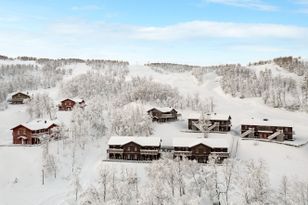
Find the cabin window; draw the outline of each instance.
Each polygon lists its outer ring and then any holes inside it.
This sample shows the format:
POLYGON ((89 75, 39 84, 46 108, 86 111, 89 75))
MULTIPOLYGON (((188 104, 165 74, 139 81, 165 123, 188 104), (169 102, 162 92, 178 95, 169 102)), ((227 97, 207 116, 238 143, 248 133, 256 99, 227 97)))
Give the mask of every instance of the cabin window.
POLYGON ((130 149, 130 145, 127 150, 130 151, 132 151, 130 149))
POLYGON ((135 146, 134 151, 137 151, 137 147, 136 148, 135 146))
POLYGON ((20 134, 20 130, 17 130, 17 134, 19 135, 20 134))

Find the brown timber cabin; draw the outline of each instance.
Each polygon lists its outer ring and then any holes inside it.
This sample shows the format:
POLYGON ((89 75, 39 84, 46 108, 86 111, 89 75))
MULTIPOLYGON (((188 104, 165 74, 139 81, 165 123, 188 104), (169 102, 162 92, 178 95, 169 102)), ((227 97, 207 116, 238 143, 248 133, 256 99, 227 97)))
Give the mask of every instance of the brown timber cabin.
POLYGON ((157 137, 140 137, 118 136, 114 136, 109 139, 108 143, 109 149, 108 147, 107 152, 109 159, 114 159, 135 160, 155 160, 159 159, 160 155, 161 139, 157 137))
POLYGON ((41 138, 44 137, 53 137, 54 132, 53 134, 52 128, 59 126, 53 122, 49 122, 46 120, 36 120, 38 121, 34 121, 27 123, 18 125, 10 130, 14 131, 12 132, 13 138, 13 144, 40 144, 41 142, 41 138))
POLYGON ((85 101, 82 99, 71 99, 67 98, 67 99, 62 100, 58 106, 59 107, 59 111, 71 111, 76 104, 78 104, 82 109, 85 105, 85 101))
POLYGON ((24 104, 24 103, 26 100, 30 100, 31 98, 28 94, 27 92, 27 94, 20 92, 15 93, 11 94, 11 95, 8 100, 11 104, 24 104))
POLYGON ((173 149, 174 147, 173 156, 174 158, 178 158, 183 159, 181 158, 185 157, 190 160, 195 160, 201 163, 205 163, 207 162, 210 155, 217 156, 218 163, 219 162, 221 162, 225 159, 229 157, 229 153, 228 150, 229 146, 226 140, 222 139, 210 138, 197 138, 193 139, 189 138, 174 138, 173 141, 173 149))
POLYGON ((213 113, 214 114, 205 114, 203 117, 201 114, 195 115, 191 115, 188 119, 188 128, 189 130, 200 131, 200 120, 207 121, 208 125, 208 131, 211 132, 229 132, 231 129, 231 119, 232 119, 230 115, 225 115, 213 113))
POLYGON ((168 107, 166 108, 153 108, 147 111, 148 115, 149 114, 153 121, 161 122, 176 121, 178 116, 178 112, 174 109, 172 108, 168 108, 168 107))
POLYGON ((267 119, 260 120, 256 120, 252 119, 248 120, 244 123, 242 123, 241 128, 241 137, 246 138, 254 138, 270 140, 284 141, 285 140, 293 140, 293 128, 290 126, 286 126, 282 125, 279 123, 272 122, 267 119))

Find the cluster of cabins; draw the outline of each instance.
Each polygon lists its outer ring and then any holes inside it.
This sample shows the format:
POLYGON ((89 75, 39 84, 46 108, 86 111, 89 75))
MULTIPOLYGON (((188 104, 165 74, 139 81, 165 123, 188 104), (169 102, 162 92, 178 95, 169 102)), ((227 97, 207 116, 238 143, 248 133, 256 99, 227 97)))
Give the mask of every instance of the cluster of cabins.
MULTIPOLYGON (((109 159, 136 160, 155 160, 160 158, 161 154, 161 150, 167 149, 161 146, 163 140, 158 137, 150 137, 112 136, 108 143, 107 155, 109 159)), ((210 155, 216 155, 218 160, 222 160, 229 157, 229 143, 224 139, 217 137, 205 138, 173 137, 172 146, 168 146, 168 151, 172 152, 174 158, 180 158, 185 157, 188 159, 195 160, 199 162, 207 162, 210 155)), ((282 125, 278 123, 273 123, 267 119, 259 120, 250 119, 241 124, 241 138, 248 138, 283 141, 286 140, 293 140, 293 131, 292 127, 282 125)), ((45 120, 34 121, 18 125, 12 129, 13 140, 13 144, 39 144, 46 136, 50 138, 55 138, 58 123, 45 120)), ((187 127, 190 132, 216 133, 217 134, 228 133, 231 129, 231 116, 212 113, 211 114, 191 115, 187 121, 187 127)), ((161 123, 175 121, 181 116, 178 111, 172 108, 153 108, 147 111, 152 120, 161 123)), ((82 108, 86 105, 83 99, 63 99, 58 106, 60 111, 70 111, 77 105, 82 108)), ((32 98, 27 94, 19 92, 13 95, 9 101, 13 104, 20 104, 32 98)))
MULTIPOLYGON (((282 141, 289 140, 293 140, 293 129, 291 126, 287 126, 278 122, 273 122, 267 119, 258 120, 256 119, 250 119, 244 121, 241 125, 241 138, 251 138, 282 141)), ((188 130, 199 132, 209 132, 226 133, 230 131, 232 126, 231 121, 231 116, 221 114, 212 113, 208 114, 203 114, 193 115, 189 116, 188 121, 188 130)), ((167 108, 161 109, 154 108, 150 110, 149 109, 148 113, 154 121, 161 122, 165 122, 177 120, 179 115, 177 111, 171 108, 167 108)))
MULTIPOLYGON (((84 100, 83 99, 75 98, 68 98, 61 100, 58 106, 59 111, 70 111, 77 105, 82 108, 84 108, 86 105, 84 100)), ((26 93, 22 92, 17 92, 10 94, 7 100, 9 103, 14 104, 23 104, 31 100, 32 99, 31 95, 27 92, 26 93)))
MULTIPOLYGON (((211 138, 191 138, 177 137, 173 138, 172 146, 167 148, 172 152, 174 158, 180 158, 185 157, 188 159, 195 160, 199 162, 207 162, 210 155, 215 155, 219 161, 228 158, 230 154, 230 150, 229 143, 225 140, 211 134, 211 138)), ((161 145, 162 139, 155 137, 139 137, 117 136, 112 136, 108 143, 109 148, 107 150, 109 160, 110 159, 139 160, 154 160, 159 158, 162 149, 161 145)), ((277 124, 273 125, 268 119, 258 120, 251 119, 241 125, 241 138, 248 138, 283 141, 286 140, 293 140, 293 132, 292 127, 277 124)), ((212 113, 213 114, 191 115, 188 119, 187 129, 193 132, 224 133, 228 133, 231 129, 231 116, 212 113)), ((165 108, 161 109, 153 108, 147 111, 153 121, 160 122, 166 122, 178 120, 179 113, 173 108, 165 108)))
MULTIPOLYGON (((212 137, 214 138, 204 138, 174 137, 172 140, 172 146, 168 146, 168 148, 161 147, 162 139, 157 137, 139 137, 117 136, 112 136, 108 143, 109 148, 107 150, 109 160, 110 159, 139 160, 154 160, 160 158, 160 151, 162 148, 171 152, 174 158, 182 158, 184 157, 191 160, 195 160, 199 162, 207 162, 210 155, 216 155, 218 162, 229 157, 229 143, 224 139, 212 137)), ((207 132, 226 133, 231 130, 231 117, 228 115, 224 115, 210 114, 212 115, 207 115, 202 119, 198 116, 191 116, 188 120, 188 129, 192 132, 204 132, 204 125, 207 125, 207 132)), ((158 122, 168 122, 177 120, 180 115, 177 110, 170 108, 161 108, 163 109, 153 108, 147 111, 152 120, 158 122)))
MULTIPOLYGON (((36 144, 40 144, 43 139, 50 138, 57 138, 57 129, 59 126, 58 122, 41 119, 33 120, 33 121, 17 125, 16 127, 12 128, 13 144, 27 144, 31 145, 36 144)), ((72 99, 68 98, 60 101, 58 105, 59 111, 70 111, 76 106, 78 106, 83 109, 86 105, 84 99, 72 98, 72 99)), ((8 102, 12 104, 24 104, 32 99, 31 95, 27 91, 27 93, 20 92, 16 92, 9 95, 8 102)))
MULTIPOLYGON (((162 139, 158 137, 144 137, 116 136, 112 136, 109 140, 108 144, 109 148, 107 150, 109 160, 110 159, 137 160, 156 160, 160 158, 161 152, 161 145, 162 139)), ((219 162, 229 157, 229 145, 226 140, 222 139, 202 138, 196 138, 192 139, 188 138, 173 138, 173 144, 171 148, 169 146, 168 151, 172 152, 174 158, 182 158, 184 157, 191 160, 195 160, 203 163, 207 162, 210 155, 216 155, 219 162)))

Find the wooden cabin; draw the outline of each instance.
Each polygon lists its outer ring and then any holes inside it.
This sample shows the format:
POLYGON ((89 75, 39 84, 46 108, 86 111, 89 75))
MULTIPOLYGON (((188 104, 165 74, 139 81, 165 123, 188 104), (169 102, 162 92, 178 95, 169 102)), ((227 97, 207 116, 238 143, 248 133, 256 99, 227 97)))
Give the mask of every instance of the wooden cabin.
POLYGON ((12 131, 13 140, 13 144, 39 144, 41 143, 41 139, 45 137, 53 137, 53 133, 54 134, 52 130, 53 128, 59 126, 55 123, 50 121, 44 120, 37 120, 35 121, 30 122, 23 124, 21 124, 11 129, 12 131))
POLYGON ((191 130, 196 131, 200 131, 201 128, 202 130, 202 123, 199 122, 203 121, 203 124, 207 126, 207 130, 210 132, 229 132, 231 129, 231 117, 230 115, 226 115, 213 113, 211 114, 207 114, 201 115, 203 114, 191 115, 188 119, 188 129, 191 130))
POLYGON ((161 122, 176 121, 178 116, 178 111, 172 108, 166 107, 168 108, 153 108, 147 111, 148 115, 149 114, 153 121, 161 122))
POLYGON ((77 105, 81 107, 81 108, 85 107, 85 101, 82 99, 75 99, 77 98, 71 99, 67 98, 67 99, 62 100, 58 106, 59 107, 59 111, 71 111, 75 105, 77 105))
POLYGON ((15 93, 10 94, 9 98, 8 96, 8 102, 12 104, 24 104, 24 102, 31 99, 30 95, 27 93, 20 92, 17 92, 15 93))
POLYGON ((229 157, 229 151, 228 153, 229 146, 228 142, 224 139, 210 138, 173 138, 173 149, 174 147, 173 156, 175 158, 181 158, 185 157, 190 160, 195 160, 201 163, 205 163, 207 162, 210 155, 216 155, 217 157, 218 162, 222 162, 225 159, 229 157))
POLYGON ((286 126, 278 122, 271 121, 267 119, 259 120, 250 119, 243 123, 242 122, 241 129, 241 137, 246 138, 254 138, 270 140, 284 141, 285 140, 293 140, 293 128, 290 126, 286 126))
POLYGON ((109 159, 113 159, 134 160, 155 160, 159 159, 160 155, 161 139, 157 137, 142 137, 120 136, 113 136, 109 139, 108 144, 109 148, 107 150, 107 154, 109 159))

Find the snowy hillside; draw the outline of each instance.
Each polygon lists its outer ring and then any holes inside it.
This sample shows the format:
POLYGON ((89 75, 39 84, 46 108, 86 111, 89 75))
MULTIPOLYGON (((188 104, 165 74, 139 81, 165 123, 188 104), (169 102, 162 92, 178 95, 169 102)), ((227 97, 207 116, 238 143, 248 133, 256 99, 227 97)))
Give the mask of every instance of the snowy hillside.
MULTIPOLYGON (((53 103, 55 118, 62 123, 65 128, 65 139, 53 141, 46 145, 25 146, 12 144, 12 128, 18 125, 32 120, 29 109, 32 104, 14 105, 9 103, 0 113, 0 179, 0 205, 9 205, 27 204, 36 205, 52 205, 87 204, 85 198, 91 195, 93 200, 95 194, 91 188, 101 185, 102 168, 111 177, 116 177, 118 186, 114 195, 130 190, 134 194, 133 189, 126 184, 123 178, 136 175, 140 194, 144 190, 150 190, 149 182, 154 195, 166 190, 157 188, 162 187, 149 172, 159 170, 160 163, 113 162, 107 160, 107 142, 110 136, 131 133, 138 135, 149 135, 162 138, 162 146, 171 146, 173 137, 188 138, 202 138, 203 134, 187 132, 187 119, 192 114, 200 114, 202 109, 207 110, 211 101, 214 105, 214 112, 232 116, 232 128, 229 134, 219 135, 219 138, 226 139, 230 145, 231 157, 235 162, 239 162, 238 178, 245 177, 244 164, 250 160, 262 160, 265 164, 270 186, 269 190, 278 190, 284 175, 294 183, 298 181, 308 186, 308 128, 307 124, 308 114, 301 109, 294 111, 281 107, 276 108, 264 103, 262 97, 251 96, 243 98, 226 94, 221 85, 221 80, 227 76, 218 75, 215 70, 205 72, 201 74, 202 81, 196 78, 192 71, 178 72, 172 72, 161 69, 160 72, 148 66, 140 65, 123 66, 118 64, 114 66, 101 66, 95 62, 67 62, 57 66, 50 75, 55 79, 46 86, 41 82, 49 77, 39 78, 36 85, 23 88, 35 95, 39 93, 48 95, 53 103), (269 119, 269 122, 277 122, 292 126, 295 132, 294 141, 290 141, 285 144, 240 139, 240 124, 252 118, 257 119, 269 119), (180 118, 177 122, 161 123, 153 123, 147 120, 146 114, 147 108, 169 106, 176 107, 181 114, 180 118), (79 97, 85 99, 87 106, 84 111, 76 110, 69 112, 55 110, 61 99, 69 97, 79 97), (50 168, 50 161, 46 161, 46 157, 50 157, 56 163, 56 168, 50 168), (43 169, 50 170, 45 172, 44 184, 42 184, 42 173, 43 169), (151 96, 157 90, 163 94, 151 96)), ((274 63, 247 66, 248 69, 257 73, 270 69, 273 76, 293 79, 298 83, 304 80, 304 76, 300 76, 290 72, 274 63)), ((215 194, 206 192, 205 196, 190 195, 186 197, 174 195, 178 197, 175 201, 171 200, 165 204, 200 204, 204 198, 213 198, 215 194)), ((34 71, 29 68, 30 75, 36 72, 43 76, 48 74, 40 68, 45 66, 33 61, 19 61, 0 61, 1 65, 29 64, 38 66, 34 71)), ((119 204, 124 201, 130 199, 131 204, 142 204, 146 199, 151 200, 146 195, 137 197, 138 203, 126 195, 115 198, 109 195, 109 200, 107 204, 119 204)), ((230 199, 234 200, 232 204, 240 204, 241 198, 236 193, 241 189, 236 182, 230 199)), ((187 181, 186 187, 189 194, 194 192, 187 181)), ((109 183, 108 190, 116 190, 109 183)), ((41 116, 48 117, 47 113, 41 112, 41 116)), ((198 165, 190 164, 186 167, 193 167, 198 165)), ((218 138, 214 134, 208 138, 218 138)), ((211 165, 199 165, 204 168, 211 165)), ((158 179, 164 175, 157 174, 158 179)), ((24 87, 18 86, 19 91, 24 87)), ((272 194, 272 199, 277 195, 272 194)))

